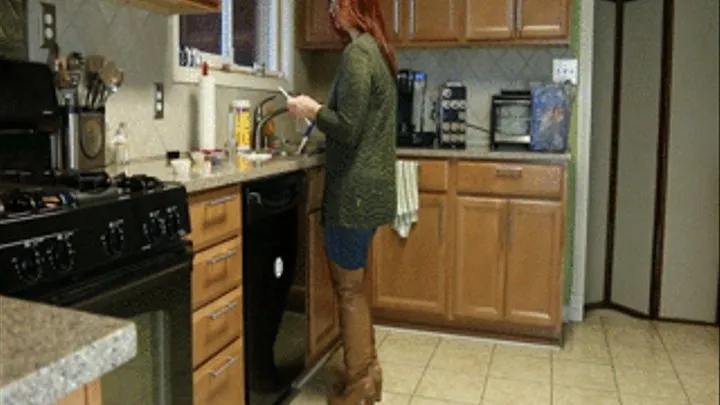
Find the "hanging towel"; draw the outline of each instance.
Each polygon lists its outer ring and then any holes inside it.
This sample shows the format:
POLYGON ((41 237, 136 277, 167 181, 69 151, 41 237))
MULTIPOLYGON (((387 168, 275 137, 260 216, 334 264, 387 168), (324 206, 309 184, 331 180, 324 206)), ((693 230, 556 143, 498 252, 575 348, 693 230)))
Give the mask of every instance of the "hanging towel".
POLYGON ((396 164, 397 204, 397 212, 393 227, 400 237, 407 238, 414 223, 418 222, 419 201, 418 188, 419 190, 418 162, 398 160, 396 164))

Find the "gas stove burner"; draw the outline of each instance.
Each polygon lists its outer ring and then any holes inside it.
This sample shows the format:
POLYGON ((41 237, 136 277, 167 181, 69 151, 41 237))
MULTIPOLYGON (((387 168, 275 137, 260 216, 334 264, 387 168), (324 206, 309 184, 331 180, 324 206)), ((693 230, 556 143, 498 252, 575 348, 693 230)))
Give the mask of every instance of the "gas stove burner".
POLYGON ((0 205, 2 213, 7 216, 15 214, 24 214, 52 210, 69 207, 75 207, 77 204, 77 198, 70 190, 33 188, 25 189, 15 188, 7 191, 0 195, 0 205))
POLYGON ((162 190, 164 187, 164 183, 160 180, 154 177, 141 174, 138 174, 129 176, 123 173, 115 177, 114 181, 116 186, 131 192, 144 191, 149 191, 162 190))
POLYGON ((102 171, 50 171, 43 173, 43 180, 41 184, 52 185, 61 185, 82 192, 97 192, 104 191, 112 186, 112 179, 106 172, 102 171))

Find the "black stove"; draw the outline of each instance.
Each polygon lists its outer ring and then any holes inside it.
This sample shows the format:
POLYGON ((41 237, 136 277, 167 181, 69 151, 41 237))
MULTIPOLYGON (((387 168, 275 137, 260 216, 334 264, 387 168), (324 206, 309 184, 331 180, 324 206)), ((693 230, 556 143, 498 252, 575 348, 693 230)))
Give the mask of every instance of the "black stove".
POLYGON ((109 265, 135 259, 178 243, 190 232, 186 190, 180 185, 162 182, 156 178, 143 175, 127 176, 123 174, 113 177, 102 171, 79 172, 69 171, 51 171, 33 172, 3 169, 0 173, 0 294, 10 294, 22 291, 28 292, 57 287, 57 284, 105 268, 109 265))

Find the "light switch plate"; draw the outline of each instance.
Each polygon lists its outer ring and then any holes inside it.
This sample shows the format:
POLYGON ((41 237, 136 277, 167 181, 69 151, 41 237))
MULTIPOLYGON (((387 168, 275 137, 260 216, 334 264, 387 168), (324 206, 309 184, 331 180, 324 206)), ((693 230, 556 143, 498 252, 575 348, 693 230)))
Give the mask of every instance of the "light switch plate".
POLYGON ((553 59, 553 82, 563 84, 570 81, 574 86, 578 84, 578 59, 553 59))
POLYGON ((160 82, 156 82, 154 85, 153 100, 154 119, 164 119, 164 85, 160 82))
POLYGON ((56 8, 54 4, 46 3, 41 3, 41 22, 43 43, 41 47, 45 49, 50 49, 56 42, 57 31, 56 28, 56 8))

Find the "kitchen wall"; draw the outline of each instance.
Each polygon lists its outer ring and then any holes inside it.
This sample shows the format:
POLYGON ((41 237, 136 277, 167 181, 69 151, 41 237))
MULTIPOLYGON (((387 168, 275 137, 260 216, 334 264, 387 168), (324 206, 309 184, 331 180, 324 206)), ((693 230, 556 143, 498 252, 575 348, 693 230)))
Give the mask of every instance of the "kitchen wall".
MULTIPOLYGON (((164 155, 166 149, 187 150, 195 145, 196 137, 196 86, 172 83, 166 60, 167 48, 175 45, 168 42, 167 17, 103 0, 43 0, 55 4, 57 15, 57 39, 62 53, 77 52, 101 54, 116 62, 119 68, 125 70, 125 81, 122 89, 109 100, 107 108, 108 138, 112 135, 120 122, 128 123, 130 158, 152 157, 164 155), (160 120, 153 119, 153 86, 154 82, 163 82, 165 86, 165 118, 160 120)), ((263 91, 218 87, 217 95, 219 139, 227 126, 227 107, 232 99, 242 97, 257 102, 269 94, 263 91)), ((29 55, 32 60, 41 61, 46 60, 47 52, 41 48, 40 17, 40 0, 28 0, 28 25, 29 55)), ((277 130, 293 134, 293 120, 286 116, 277 120, 277 130)))
MULTIPOLYGON (((546 82, 552 80, 552 60, 556 58, 570 58, 572 54, 570 47, 549 47, 536 46, 532 47, 483 47, 459 49, 414 49, 397 51, 400 68, 408 68, 428 72, 428 100, 434 100, 438 87, 448 80, 462 81, 469 89, 469 119, 472 123, 489 129, 491 97, 502 89, 510 89, 526 87, 531 82, 541 81, 546 82)), ((474 147, 486 147, 489 143, 489 134, 475 129, 470 129, 468 135, 468 145, 474 147)), ((426 101, 427 112, 426 123, 433 124, 429 119, 431 103, 426 101)))

